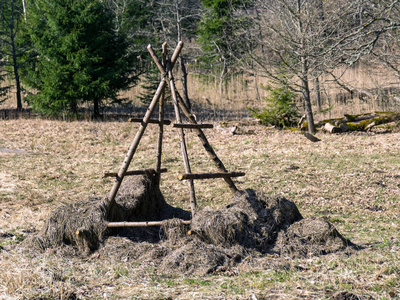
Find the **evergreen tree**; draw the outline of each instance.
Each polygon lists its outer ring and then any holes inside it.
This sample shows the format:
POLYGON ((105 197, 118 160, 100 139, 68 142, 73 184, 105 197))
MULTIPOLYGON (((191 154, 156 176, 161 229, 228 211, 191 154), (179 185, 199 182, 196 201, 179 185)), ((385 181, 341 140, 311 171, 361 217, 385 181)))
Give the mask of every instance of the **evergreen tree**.
MULTIPOLYGON (((1 64, 0 80, 2 81, 7 77, 15 81, 17 105, 17 109, 22 110, 22 105, 21 88, 19 76, 19 69, 20 65, 19 58, 23 53, 25 47, 18 42, 18 36, 21 27, 20 24, 23 11, 21 3, 14 0, 0 0, 0 50, 1 64)), ((11 86, 3 86, 0 90, 0 96, 4 96, 8 91, 11 86)))
POLYGON ((27 32, 35 51, 35 60, 24 76, 25 83, 38 92, 29 96, 28 100, 35 110, 46 114, 69 113, 76 113, 79 104, 86 102, 93 103, 95 119, 100 116, 100 106, 103 100, 108 99, 118 100, 118 92, 127 88, 137 80, 137 76, 134 72, 138 68, 135 58, 128 54, 128 43, 124 32, 115 28, 115 15, 106 5, 96 0, 54 0, 50 1, 32 0, 29 4, 27 20, 27 32))

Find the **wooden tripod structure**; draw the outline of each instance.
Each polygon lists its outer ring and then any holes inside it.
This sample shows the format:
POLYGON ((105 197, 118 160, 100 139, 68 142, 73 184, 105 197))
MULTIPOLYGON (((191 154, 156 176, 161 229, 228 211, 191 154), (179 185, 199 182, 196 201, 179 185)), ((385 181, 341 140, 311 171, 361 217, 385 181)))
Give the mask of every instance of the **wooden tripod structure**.
MULTIPOLYGON (((134 122, 140 122, 140 126, 133 140, 131 145, 118 173, 106 173, 105 176, 115 176, 116 179, 109 195, 109 201, 107 213, 107 218, 112 207, 115 203, 115 199, 121 184, 124 177, 129 175, 152 174, 159 176, 168 170, 161 168, 162 146, 164 125, 168 125, 172 122, 164 119, 164 92, 166 85, 169 85, 173 101, 176 123, 172 126, 177 128, 179 134, 182 157, 185 169, 185 173, 178 176, 178 180, 187 180, 189 189, 190 199, 190 204, 192 216, 196 213, 197 205, 193 180, 197 179, 214 178, 223 178, 228 185, 232 193, 238 191, 234 183, 231 178, 245 175, 245 173, 239 172, 233 172, 229 173, 214 151, 203 132, 202 128, 212 128, 213 124, 198 124, 194 116, 179 94, 176 88, 173 75, 172 70, 183 47, 183 43, 179 42, 171 58, 169 58, 166 42, 162 46, 162 60, 160 60, 150 45, 147 47, 149 52, 160 71, 162 75, 161 80, 143 119, 129 119, 134 122), (158 124, 159 128, 157 147, 156 169, 128 171, 129 166, 149 122, 158 124), (191 129, 195 130, 203 146, 220 173, 192 174, 190 164, 187 152, 184 129, 191 129), (159 114, 158 119, 151 119, 158 102, 159 104, 159 114), (182 123, 181 110, 186 117, 189 123, 182 123)), ((108 227, 149 226, 160 225, 160 222, 109 222, 108 227)))

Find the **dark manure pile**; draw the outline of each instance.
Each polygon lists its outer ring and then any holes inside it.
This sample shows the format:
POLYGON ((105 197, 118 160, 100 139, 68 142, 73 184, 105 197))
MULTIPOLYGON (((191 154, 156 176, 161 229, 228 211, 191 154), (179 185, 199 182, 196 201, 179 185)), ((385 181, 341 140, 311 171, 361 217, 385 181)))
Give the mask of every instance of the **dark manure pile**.
POLYGON ((155 176, 136 176, 125 179, 112 209, 106 221, 108 198, 92 198, 87 201, 59 207, 51 214, 40 236, 35 238, 35 243, 43 248, 58 246, 65 244, 71 245, 86 254, 97 250, 100 258, 119 261, 139 261, 143 264, 157 265, 160 273, 203 274, 226 272, 231 274, 247 263, 270 257, 279 258, 308 257, 312 255, 321 255, 350 249, 355 246, 337 231, 334 226, 324 219, 304 219, 293 202, 278 196, 272 197, 252 189, 236 192, 229 205, 217 210, 205 208, 197 212, 190 225, 184 225, 180 220, 190 220, 190 213, 167 204, 159 188, 159 184, 155 176), (108 229, 107 221, 156 221, 163 221, 162 226, 108 229))

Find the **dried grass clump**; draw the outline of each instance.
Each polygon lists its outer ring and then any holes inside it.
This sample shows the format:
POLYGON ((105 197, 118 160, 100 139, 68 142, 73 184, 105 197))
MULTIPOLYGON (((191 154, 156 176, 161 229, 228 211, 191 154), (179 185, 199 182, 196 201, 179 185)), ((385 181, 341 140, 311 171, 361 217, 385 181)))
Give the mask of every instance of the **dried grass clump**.
MULTIPOLYGON (((123 182, 115 204, 110 211, 108 217, 106 216, 109 200, 105 197, 98 197, 68 205, 63 205, 54 210, 46 222, 46 225, 38 238, 32 240, 38 245, 43 248, 58 246, 64 244, 70 244, 76 246, 84 253, 89 253, 97 249, 109 232, 107 229, 107 221, 137 221, 160 220, 174 214, 180 214, 180 211, 176 212, 166 203, 162 194, 159 189, 157 178, 154 176, 143 176, 127 177, 123 182)), ((140 233, 144 230, 137 229, 140 233)))
POLYGON ((344 250, 350 246, 354 246, 351 242, 343 237, 336 229, 333 225, 323 218, 310 218, 308 219, 304 219, 292 225, 285 231, 281 232, 277 240, 276 249, 281 255, 292 257, 300 257, 322 255, 344 250))
POLYGON ((335 293, 334 293, 331 298, 331 300, 372 300, 375 299, 369 296, 360 296, 350 292, 346 291, 340 291, 335 293))
POLYGON ((229 263, 229 257, 224 249, 212 244, 205 244, 199 241, 194 241, 170 252, 163 258, 159 268, 159 271, 166 274, 171 273, 191 274, 202 275, 208 274, 214 272, 218 267, 228 265, 229 263))
POLYGON ((92 198, 87 201, 82 201, 69 205, 63 205, 57 208, 50 216, 47 220, 44 228, 41 234, 42 243, 42 247, 47 248, 57 246, 64 244, 70 244, 78 246, 79 249, 86 253, 88 253, 98 248, 100 242, 103 241, 104 236, 107 229, 105 217, 106 212, 107 200, 99 198, 92 198))
POLYGON ((293 223, 302 219, 301 215, 294 203, 282 197, 270 197, 261 192, 248 189, 248 190, 237 192, 233 198, 233 202, 224 208, 216 211, 206 210, 201 211, 194 216, 192 223, 192 231, 203 241, 210 244, 220 245, 227 247, 237 244, 247 248, 256 249, 263 253, 270 249, 279 231, 284 229, 293 223))
POLYGON ((168 240, 171 244, 176 244, 180 243, 181 240, 185 238, 185 237, 189 231, 189 226, 184 224, 183 225, 182 219, 174 218, 172 219, 168 219, 163 221, 162 224, 161 229, 162 227, 164 239, 168 240))

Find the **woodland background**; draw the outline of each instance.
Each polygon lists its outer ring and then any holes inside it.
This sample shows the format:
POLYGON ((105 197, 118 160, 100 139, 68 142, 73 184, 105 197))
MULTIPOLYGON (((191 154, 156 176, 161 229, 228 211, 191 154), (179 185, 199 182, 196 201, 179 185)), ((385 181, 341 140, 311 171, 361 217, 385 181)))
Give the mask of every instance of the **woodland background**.
POLYGON ((399 2, 391 0, 378 1, 266 0, 158 0, 154 1, 124 0, 45 1, 41 0, 0 0, 0 47, 2 91, 0 109, 15 108, 31 108, 42 115, 69 117, 84 112, 97 118, 111 112, 140 113, 146 106, 159 81, 160 74, 150 59, 145 46, 151 44, 157 50, 165 40, 172 50, 180 39, 186 44, 176 68, 176 80, 187 101, 198 107, 194 110, 208 118, 241 118, 249 115, 247 108, 264 108, 269 85, 281 87, 294 93, 297 107, 307 115, 310 126, 314 123, 314 113, 326 110, 323 117, 370 112, 374 110, 397 110, 399 98, 399 2))

